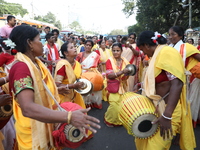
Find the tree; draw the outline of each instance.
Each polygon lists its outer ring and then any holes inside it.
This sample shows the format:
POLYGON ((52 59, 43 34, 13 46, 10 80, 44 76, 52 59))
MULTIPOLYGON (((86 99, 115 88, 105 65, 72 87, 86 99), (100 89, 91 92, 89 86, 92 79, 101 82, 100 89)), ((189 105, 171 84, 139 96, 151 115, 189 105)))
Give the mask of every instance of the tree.
POLYGON ((3 1, 5 0, 0 0, 0 16, 3 16, 3 14, 7 14, 16 15, 20 14, 22 17, 26 14, 28 13, 27 9, 24 9, 21 4, 15 3, 10 3, 3 1))
MULTIPOLYGON (((157 31, 163 33, 168 31, 170 27, 174 26, 175 25, 181 26, 186 29, 188 28, 189 20, 189 11, 188 7, 182 7, 182 0, 176 0, 178 1, 170 0, 166 1, 160 0, 132 0, 126 1, 128 0, 121 0, 127 4, 124 7, 123 11, 126 15, 130 15, 129 16, 133 14, 133 9, 137 8, 137 15, 136 19, 138 23, 137 27, 139 27, 141 31, 139 32, 146 30, 150 30, 157 31), (131 6, 132 7, 128 7, 128 2, 131 6), (133 6, 133 2, 135 2, 134 4, 133 6)), ((200 17, 200 10, 199 12, 198 7, 200 4, 200 0, 194 0, 196 1, 192 1, 192 25, 195 27, 200 25, 199 21, 200 17)), ((188 4, 188 0, 183 0, 184 4, 188 4)))
POLYGON ((53 13, 49 12, 44 16, 35 16, 34 19, 39 21, 46 22, 52 24, 56 27, 61 30, 62 29, 62 25, 60 21, 61 20, 56 20, 56 17, 53 13))
POLYGON ((70 28, 78 32, 83 32, 83 30, 81 26, 78 21, 73 21, 72 23, 68 25, 69 27, 70 28))
POLYGON ((124 30, 119 29, 115 29, 114 31, 113 29, 109 35, 126 35, 128 33, 123 31, 124 30))

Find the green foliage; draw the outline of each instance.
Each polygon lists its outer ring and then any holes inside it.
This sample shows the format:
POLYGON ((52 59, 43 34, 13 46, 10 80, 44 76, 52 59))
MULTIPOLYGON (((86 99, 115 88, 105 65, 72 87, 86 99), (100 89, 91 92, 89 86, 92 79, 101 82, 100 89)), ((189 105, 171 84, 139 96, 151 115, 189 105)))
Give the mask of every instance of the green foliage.
MULTIPOLYGON (((156 31, 163 33, 168 32, 168 29, 174 25, 181 26, 185 29, 187 29, 189 25, 189 8, 188 6, 184 7, 182 7, 181 2, 180 2, 173 0, 135 0, 135 2, 136 6, 132 5, 131 8, 126 5, 124 5, 124 9, 123 10, 125 14, 129 16, 133 14, 133 9, 137 7, 137 15, 136 19, 138 23, 135 25, 128 28, 132 33, 133 29, 138 31, 134 31, 136 32, 141 32, 145 30, 149 30, 156 31)), ((199 8, 200 4, 200 0, 193 0, 192 3, 192 27, 195 27, 200 26, 200 13, 199 8)), ((184 4, 188 4, 188 0, 186 0, 184 4)), ((121 1, 125 1, 127 0, 123 0, 121 1)))
POLYGON ((72 23, 68 25, 69 27, 70 28, 76 31, 81 32, 82 32, 82 28, 78 21, 73 21, 72 23))
POLYGON ((112 30, 109 35, 126 35, 128 33, 123 31, 124 30, 118 29, 114 29, 116 30, 112 30))
POLYGON ((49 12, 44 16, 35 16, 34 19, 39 21, 46 22, 52 24, 57 27, 57 28, 61 30, 62 29, 62 25, 60 21, 61 20, 56 20, 56 17, 53 13, 49 12))
POLYGON ((10 3, 3 1, 5 0, 0 0, 0 16, 3 16, 3 14, 17 15, 19 14, 23 17, 24 15, 28 13, 27 9, 24 9, 21 4, 14 3, 10 3))

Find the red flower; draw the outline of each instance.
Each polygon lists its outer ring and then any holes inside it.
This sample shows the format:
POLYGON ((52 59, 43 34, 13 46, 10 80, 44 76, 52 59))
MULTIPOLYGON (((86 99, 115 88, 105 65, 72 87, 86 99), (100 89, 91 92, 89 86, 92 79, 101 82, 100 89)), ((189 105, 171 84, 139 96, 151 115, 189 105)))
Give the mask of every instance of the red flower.
POLYGON ((15 54, 18 52, 16 49, 12 49, 11 52, 15 54))
POLYGON ((156 43, 158 42, 154 39, 153 42, 156 43))
POLYGON ((161 35, 157 35, 157 38, 161 37, 161 35))

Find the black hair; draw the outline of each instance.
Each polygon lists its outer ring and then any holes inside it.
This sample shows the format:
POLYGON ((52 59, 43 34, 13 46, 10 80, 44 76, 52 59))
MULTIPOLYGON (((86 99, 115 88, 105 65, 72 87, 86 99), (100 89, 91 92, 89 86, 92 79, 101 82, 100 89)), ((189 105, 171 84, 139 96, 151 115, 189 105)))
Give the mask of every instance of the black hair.
POLYGON ((178 26, 174 26, 169 29, 171 29, 175 32, 180 36, 182 37, 182 40, 184 40, 184 29, 182 27, 178 26))
POLYGON ((155 33, 152 31, 143 31, 139 36, 137 40, 137 46, 145 45, 146 44, 152 46, 158 45, 156 44, 158 43, 159 44, 165 44, 167 43, 167 39, 161 35, 161 36, 156 39, 157 43, 152 42, 154 41, 153 40, 153 39, 150 38, 155 37, 155 33))
POLYGON ((123 38, 122 36, 121 42, 122 44, 126 44, 126 43, 128 39, 127 35, 126 37, 125 35, 123 38))
POLYGON ((80 38, 80 42, 81 40, 84 44, 85 42, 85 38, 80 38))
POLYGON ((116 36, 122 38, 122 36, 120 35, 118 35, 116 36))
POLYGON ((192 42, 193 45, 194 43, 194 39, 192 38, 190 38, 186 41, 191 40, 192 42))
POLYGON ((98 41, 98 43, 100 46, 103 40, 102 39, 98 41))
POLYGON ((48 26, 46 26, 45 29, 49 29, 50 31, 50 27, 48 26))
POLYGON ((61 47, 61 49, 60 49, 63 56, 65 59, 65 55, 64 52, 68 52, 68 46, 69 42, 67 40, 61 47))
POLYGON ((45 37, 46 41, 49 39, 53 36, 55 35, 52 33, 47 33, 45 37))
POLYGON ((127 36, 130 37, 132 35, 134 35, 135 40, 136 38, 136 33, 131 33, 127 36))
POLYGON ((122 51, 123 51, 122 44, 118 42, 114 42, 116 43, 113 43, 112 48, 112 50, 114 46, 118 46, 121 50, 122 51))
POLYGON ((90 39, 88 39, 85 41, 85 45, 87 42, 90 42, 93 48, 94 45, 94 42, 90 39))
POLYGON ((7 18, 7 22, 9 22, 12 18, 16 18, 14 16, 10 15, 8 15, 7 18))
POLYGON ((60 30, 54 29, 53 28, 52 33, 56 32, 59 36, 59 31, 60 30))
POLYGON ((12 41, 13 42, 14 42, 16 46, 15 47, 18 52, 25 53, 29 48, 29 46, 27 40, 33 41, 36 36, 39 35, 39 31, 37 29, 27 25, 23 25, 21 26, 17 26, 14 28, 13 29, 9 37, 12 41))

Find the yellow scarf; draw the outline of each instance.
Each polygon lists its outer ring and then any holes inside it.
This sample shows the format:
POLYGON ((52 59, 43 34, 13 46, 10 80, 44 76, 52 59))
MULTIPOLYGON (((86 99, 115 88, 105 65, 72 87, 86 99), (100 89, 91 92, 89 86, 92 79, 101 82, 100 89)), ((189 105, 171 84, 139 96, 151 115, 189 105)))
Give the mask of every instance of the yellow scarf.
MULTIPOLYGON (((127 92, 127 87, 128 89, 127 82, 128 77, 127 79, 126 77, 126 80, 122 80, 123 75, 122 75, 117 78, 116 79, 120 81, 119 89, 118 93, 121 94, 125 94, 123 93, 127 92)), ((113 56, 109 58, 112 65, 113 70, 115 73, 119 71, 120 71, 117 66, 116 64, 116 60, 113 56)), ((121 70, 123 70, 129 63, 125 58, 121 57, 122 61, 122 66, 121 70)))
MULTIPOLYGON (((60 101, 55 83, 51 75, 45 65, 37 58, 35 58, 36 62, 40 69, 40 71, 34 64, 30 59, 30 58, 23 54, 19 52, 18 52, 16 56, 16 60, 26 63, 30 71, 34 84, 34 102, 37 104, 41 105, 50 109, 52 109, 53 100, 49 97, 43 85, 42 80, 44 80, 49 89, 54 96, 57 100, 59 103, 60 101)), ((54 147, 53 142, 52 134, 53 128, 53 124, 42 123, 42 122, 35 120, 31 119, 31 123, 32 141, 32 149, 34 150, 38 150, 38 148, 43 149, 47 149, 47 147, 54 147)))

